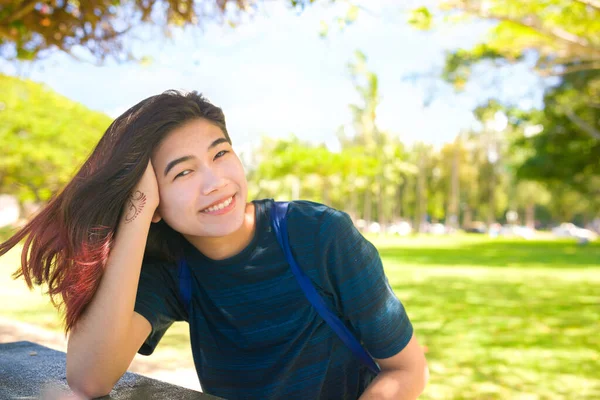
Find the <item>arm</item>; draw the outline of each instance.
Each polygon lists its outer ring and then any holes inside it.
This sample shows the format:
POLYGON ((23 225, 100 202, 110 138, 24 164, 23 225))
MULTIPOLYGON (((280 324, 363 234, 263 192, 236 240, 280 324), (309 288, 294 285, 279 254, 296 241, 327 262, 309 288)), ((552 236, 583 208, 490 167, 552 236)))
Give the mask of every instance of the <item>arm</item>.
POLYGON ((375 359, 381 369, 380 373, 367 388, 360 398, 361 400, 378 399, 416 399, 422 393, 428 380, 429 373, 425 357, 422 350, 417 341, 416 337, 412 336, 407 346, 397 354, 391 357, 384 359, 375 359))
POLYGON ((98 397, 108 394, 114 385, 127 369, 140 346, 151 331, 150 323, 142 316, 134 312, 136 294, 147 237, 157 204, 150 178, 146 179, 150 172, 154 175, 151 164, 136 190, 146 195, 146 202, 134 218, 124 211, 123 218, 119 223, 112 248, 99 286, 86 311, 73 329, 68 339, 67 358, 67 381, 72 390, 86 397, 98 397))
POLYGON ((357 337, 380 365, 382 372, 366 389, 361 399, 414 399, 423 391, 427 378, 427 368, 423 353, 413 333, 413 328, 403 305, 397 297, 385 274, 380 256, 376 248, 358 232, 347 215, 339 212, 332 212, 322 225, 319 241, 324 247, 325 258, 321 264, 327 264, 334 296, 337 300, 339 312, 349 321, 357 337))

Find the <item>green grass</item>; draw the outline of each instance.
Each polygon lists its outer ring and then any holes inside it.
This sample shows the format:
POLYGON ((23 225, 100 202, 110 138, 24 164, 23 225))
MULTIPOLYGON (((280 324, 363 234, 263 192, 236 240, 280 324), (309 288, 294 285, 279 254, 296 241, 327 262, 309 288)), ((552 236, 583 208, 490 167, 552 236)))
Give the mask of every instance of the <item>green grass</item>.
MULTIPOLYGON (((466 235, 454 237, 370 238, 380 250, 390 283, 408 311, 421 344, 426 346, 431 377, 423 399, 600 399, 600 243, 579 246, 573 242, 508 240, 466 235)), ((39 324, 50 329, 60 330, 60 319, 39 293, 30 293, 23 283, 10 280, 9 276, 17 262, 19 254, 14 251, 0 259, 0 298, 4 316, 39 324)), ((159 347, 169 350, 170 357, 189 360, 189 344, 186 325, 180 324, 170 330, 159 347)))
POLYGON ((441 238, 424 243, 419 239, 406 239, 389 243, 384 239, 377 243, 384 260, 390 283, 405 305, 422 344, 426 346, 431 378, 425 398, 498 399, 516 398, 561 399, 600 398, 600 289, 600 246, 596 244, 581 247, 572 242, 535 242, 466 237, 457 239, 441 238))
POLYGON ((0 304, 2 304, 2 317, 14 319, 24 322, 35 324, 41 327, 52 330, 60 330, 61 320, 57 312, 49 302, 49 298, 43 295, 42 288, 36 287, 32 290, 28 289, 23 279, 13 280, 11 275, 16 270, 20 263, 21 247, 19 246, 0 258, 0 304))

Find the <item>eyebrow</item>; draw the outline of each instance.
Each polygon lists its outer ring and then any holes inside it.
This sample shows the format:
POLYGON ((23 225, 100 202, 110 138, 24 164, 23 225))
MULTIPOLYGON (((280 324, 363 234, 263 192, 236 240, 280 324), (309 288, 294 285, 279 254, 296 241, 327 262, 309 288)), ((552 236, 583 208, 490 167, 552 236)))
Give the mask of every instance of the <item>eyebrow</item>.
POLYGON ((208 147, 207 151, 208 151, 222 143, 231 143, 226 138, 222 137, 220 137, 211 143, 208 147))
POLYGON ((166 176, 173 167, 180 163, 191 159, 195 157, 194 156, 188 155, 181 157, 174 160, 168 163, 166 167, 164 172, 164 176, 166 176))
MULTIPOLYGON (((191 155, 186 155, 171 161, 167 165, 164 171, 164 177, 168 174, 170 170, 178 164, 189 160, 195 158, 195 156, 191 155)), ((215 147, 222 143, 229 143, 229 142, 226 138, 222 137, 220 138, 219 138, 214 141, 208 146, 207 151, 209 151, 215 147)))

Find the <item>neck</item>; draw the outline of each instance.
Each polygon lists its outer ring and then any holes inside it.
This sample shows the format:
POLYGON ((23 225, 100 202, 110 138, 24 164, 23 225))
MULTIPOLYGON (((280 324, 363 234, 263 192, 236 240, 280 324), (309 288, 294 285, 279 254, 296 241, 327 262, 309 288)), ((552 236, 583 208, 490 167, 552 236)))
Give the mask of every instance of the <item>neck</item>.
POLYGON ((251 203, 247 203, 245 211, 245 217, 242 226, 236 231, 226 236, 218 237, 185 237, 188 241, 207 257, 214 260, 221 260, 229 258, 238 254, 247 247, 252 240, 254 236, 256 224, 255 217, 255 206, 251 203))

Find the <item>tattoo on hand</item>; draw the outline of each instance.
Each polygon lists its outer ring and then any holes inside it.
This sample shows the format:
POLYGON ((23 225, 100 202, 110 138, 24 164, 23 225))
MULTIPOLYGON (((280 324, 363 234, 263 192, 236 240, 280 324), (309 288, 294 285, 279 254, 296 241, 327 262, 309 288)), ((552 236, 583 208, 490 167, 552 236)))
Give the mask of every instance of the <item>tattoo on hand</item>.
POLYGON ((126 213, 125 218, 125 223, 133 221, 139 214, 142 210, 144 206, 146 201, 146 197, 143 193, 138 190, 130 196, 128 200, 126 213))

